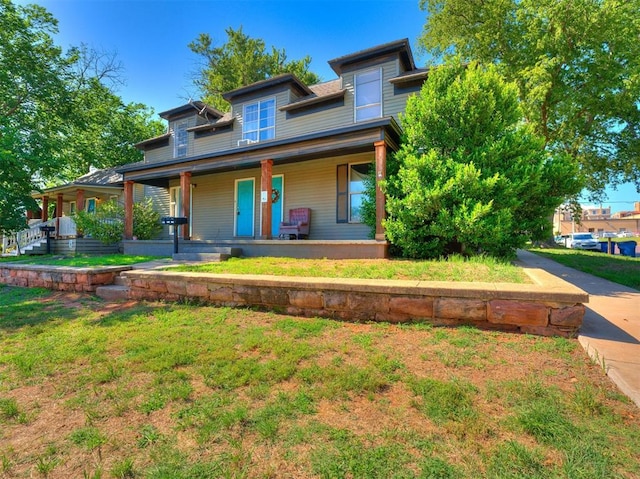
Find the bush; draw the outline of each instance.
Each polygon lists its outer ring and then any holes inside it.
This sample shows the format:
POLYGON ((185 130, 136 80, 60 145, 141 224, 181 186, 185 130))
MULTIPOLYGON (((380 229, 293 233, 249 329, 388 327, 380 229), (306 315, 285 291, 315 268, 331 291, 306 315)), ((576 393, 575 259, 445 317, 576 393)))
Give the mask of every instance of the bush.
MULTIPOLYGON (((122 240, 124 232, 124 208, 115 200, 97 204, 95 212, 91 213, 79 210, 74 217, 78 233, 91 236, 106 244, 113 244, 122 240)), ((141 240, 153 239, 161 230, 160 214, 153 210, 151 200, 149 198, 144 202, 133 204, 133 235, 141 240)))
POLYGON ((388 218, 384 223, 387 238, 405 256, 415 258, 434 258, 451 254, 487 254, 498 257, 510 257, 530 239, 541 239, 550 235, 550 216, 565 197, 579 191, 575 164, 567 158, 553 157, 546 152, 544 143, 523 120, 515 85, 505 82, 493 66, 485 67, 473 64, 467 66, 447 65, 432 70, 419 95, 410 98, 402 122, 404 133, 401 149, 390 158, 386 181, 382 183, 387 199, 388 218))

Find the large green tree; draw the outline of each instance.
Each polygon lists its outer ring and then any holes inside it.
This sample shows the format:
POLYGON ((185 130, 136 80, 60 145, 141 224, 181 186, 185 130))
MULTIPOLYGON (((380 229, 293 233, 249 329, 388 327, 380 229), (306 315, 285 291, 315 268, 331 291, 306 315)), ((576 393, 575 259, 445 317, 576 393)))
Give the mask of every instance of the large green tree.
POLYGON ((426 23, 420 41, 421 46, 437 60, 450 54, 460 55, 464 59, 496 64, 508 80, 516 82, 526 118, 544 139, 548 150, 565 152, 579 165, 582 183, 593 193, 602 192, 606 185, 632 181, 640 190, 640 0, 420 0, 421 8, 427 12, 426 23))
POLYGON ((516 85, 505 81, 493 65, 482 67, 473 62, 466 67, 454 64, 433 68, 419 95, 409 98, 402 122, 404 135, 401 148, 390 161, 388 180, 382 185, 387 197, 388 218, 384 224, 387 237, 405 256, 417 258, 432 258, 455 253, 467 254, 484 253, 499 257, 509 257, 529 239, 540 239, 549 234, 551 225, 548 219, 567 193, 578 193, 579 185, 575 178, 576 170, 571 161, 566 161, 566 155, 553 156, 544 150, 544 141, 523 119, 516 85))
POLYGON ((14 231, 25 226, 25 209, 36 207, 30 196, 35 181, 43 179, 55 172, 61 161, 60 155, 69 126, 68 120, 72 113, 73 98, 68 75, 71 62, 53 42, 52 37, 57 31, 57 22, 45 9, 35 5, 15 6, 8 0, 0 0, 0 232, 14 231))
POLYGON ((293 73, 304 83, 308 85, 318 83, 320 79, 317 75, 309 71, 311 59, 308 55, 299 60, 288 60, 284 49, 279 50, 272 46, 269 52, 263 40, 251 38, 240 29, 226 28, 227 42, 220 46, 215 46, 211 36, 206 33, 200 34, 196 40, 188 45, 191 50, 202 57, 203 65, 194 80, 195 85, 203 92, 203 100, 208 104, 220 110, 225 111, 229 110, 229 104, 222 98, 222 94, 231 90, 284 73, 293 73))
POLYGON ((57 33, 57 21, 44 8, 34 5, 16 6, 9 0, 0 0, 0 233, 15 231, 25 226, 25 211, 37 207, 31 196, 32 191, 44 186, 55 186, 88 172, 89 166, 108 167, 141 160, 143 156, 133 147, 134 143, 158 134, 162 129, 161 123, 151 119, 152 112, 142 104, 126 104, 113 92, 113 83, 118 81, 119 66, 110 59, 104 63, 104 56, 84 46, 71 49, 67 54, 54 44, 52 36, 57 33))

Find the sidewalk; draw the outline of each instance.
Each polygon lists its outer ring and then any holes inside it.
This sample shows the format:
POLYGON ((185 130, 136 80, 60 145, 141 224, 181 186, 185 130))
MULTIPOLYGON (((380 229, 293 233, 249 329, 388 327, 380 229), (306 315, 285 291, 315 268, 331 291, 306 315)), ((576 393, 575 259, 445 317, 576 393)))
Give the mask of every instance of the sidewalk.
POLYGON ((589 294, 589 301, 578 339, 580 343, 596 363, 604 366, 608 375, 621 391, 628 396, 640 407, 640 292, 628 287, 578 271, 524 250, 518 250, 518 258, 523 266, 542 269, 580 288, 589 294))

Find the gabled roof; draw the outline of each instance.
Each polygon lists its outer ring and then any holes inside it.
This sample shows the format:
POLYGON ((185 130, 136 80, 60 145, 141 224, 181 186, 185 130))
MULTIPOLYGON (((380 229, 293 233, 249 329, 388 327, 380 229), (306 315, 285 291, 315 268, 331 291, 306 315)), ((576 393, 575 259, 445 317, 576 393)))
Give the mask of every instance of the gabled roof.
POLYGON ((159 116, 164 119, 169 120, 175 117, 180 116, 186 113, 197 111, 199 115, 208 118, 221 118, 224 114, 218 110, 205 104, 203 101, 191 101, 184 105, 159 113, 159 116))
POLYGON ((405 71, 411 71, 416 69, 408 38, 407 38, 374 47, 333 59, 328 62, 331 68, 340 76, 344 69, 350 65, 367 61, 389 54, 398 53, 403 67, 405 71))
POLYGON ((338 100, 344 97, 346 90, 342 88, 342 83, 341 79, 336 79, 331 81, 317 84, 309 87, 312 92, 312 94, 298 99, 284 106, 280 107, 280 111, 290 111, 304 108, 334 100, 338 100))
POLYGON ((93 170, 86 174, 69 183, 49 188, 44 189, 42 193, 36 191, 31 195, 34 197, 41 197, 48 193, 59 192, 63 192, 68 190, 87 189, 102 191, 121 190, 123 186, 123 174, 116 170, 122 166, 109 168, 93 170))
POLYGON ((427 68, 423 68, 410 71, 404 72, 397 76, 388 80, 390 83, 395 84, 409 83, 415 81, 424 81, 427 77, 430 70, 427 68))
POLYGON ((235 119, 230 112, 224 114, 224 116, 214 122, 203 124, 188 128, 187 129, 188 132, 197 132, 212 131, 221 128, 226 127, 233 124, 235 119))
POLYGON ((122 174, 116 171, 116 167, 111 167, 113 168, 97 169, 92 171, 78 178, 70 184, 73 185, 110 186, 116 186, 113 184, 122 184, 123 180, 122 174))
POLYGON ((167 142, 171 136, 171 132, 169 130, 167 133, 145 140, 135 144, 134 146, 139 149, 143 150, 150 146, 155 146, 153 145, 161 146, 165 146, 160 144, 164 143, 162 142, 167 142))
POLYGON ((299 94, 304 96, 312 94, 312 91, 294 75, 289 73, 285 73, 242 87, 233 90, 222 94, 222 97, 229 102, 238 97, 250 94, 270 87, 289 84, 291 88, 299 94))

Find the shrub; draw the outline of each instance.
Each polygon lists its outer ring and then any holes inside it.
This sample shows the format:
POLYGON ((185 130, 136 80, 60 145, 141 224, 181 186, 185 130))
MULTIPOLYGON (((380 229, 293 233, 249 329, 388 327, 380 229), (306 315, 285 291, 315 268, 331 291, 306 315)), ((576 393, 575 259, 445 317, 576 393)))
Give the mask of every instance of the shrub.
MULTIPOLYGON (((124 231, 124 207, 114 200, 97 204, 95 212, 91 213, 83 211, 78 211, 74 218, 78 232, 91 236, 106 244, 118 243, 122 238, 124 231)), ((153 209, 151 199, 133 205, 133 235, 141 240, 153 239, 161 230, 160 214, 153 209)))
POLYGON ((473 64, 467 66, 447 65, 432 70, 419 95, 410 98, 402 121, 404 133, 401 149, 389 160, 387 180, 382 183, 387 199, 388 218, 384 224, 388 240, 409 258, 433 258, 451 254, 487 254, 499 257, 509 257, 529 239, 542 239, 550 235, 551 217, 555 208, 569 195, 577 193, 576 168, 573 162, 547 153, 543 139, 535 135, 530 127, 524 123, 518 99, 516 86, 505 81, 493 66, 484 67, 473 64))

